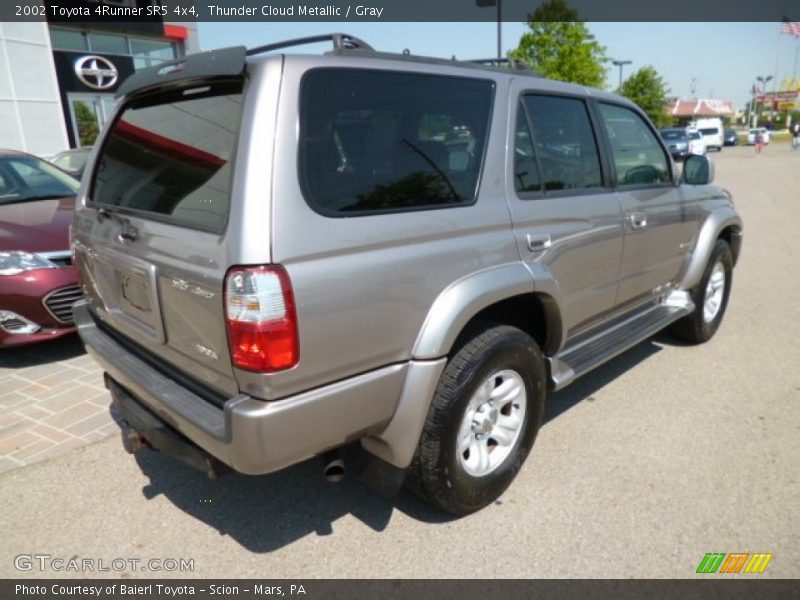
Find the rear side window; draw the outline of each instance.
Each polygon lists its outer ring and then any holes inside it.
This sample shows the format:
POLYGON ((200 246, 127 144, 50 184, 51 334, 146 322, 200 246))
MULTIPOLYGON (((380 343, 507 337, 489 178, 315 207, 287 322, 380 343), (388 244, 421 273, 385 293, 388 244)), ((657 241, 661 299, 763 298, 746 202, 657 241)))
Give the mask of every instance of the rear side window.
POLYGON ((553 96, 525 95, 523 101, 531 122, 533 138, 541 167, 545 190, 570 190, 603 187, 603 182, 600 159, 593 130, 585 102, 579 99, 553 96))
POLYGON ((515 190, 520 193, 540 191, 541 185, 533 142, 531 138, 529 126, 522 103, 518 106, 515 134, 514 173, 515 190))
POLYGON ((620 185, 644 185, 671 182, 671 178, 668 159, 655 135, 637 113, 625 107, 601 103, 600 108, 601 117, 606 130, 611 149, 617 181, 620 185))
POLYGON ((356 69, 323 68, 309 71, 302 81, 300 109, 299 178, 306 200, 316 210, 331 217, 462 205, 474 202, 488 134, 494 88, 492 81, 412 73, 356 69))
POLYGON ((719 129, 717 128, 703 128, 699 130, 701 134, 706 135, 718 135, 719 133, 719 129))
POLYGON ((241 118, 242 90, 241 81, 182 90, 129 104, 114 123, 99 155, 90 199, 98 205, 118 208, 194 229, 218 233, 224 231, 229 210, 232 160, 241 118))

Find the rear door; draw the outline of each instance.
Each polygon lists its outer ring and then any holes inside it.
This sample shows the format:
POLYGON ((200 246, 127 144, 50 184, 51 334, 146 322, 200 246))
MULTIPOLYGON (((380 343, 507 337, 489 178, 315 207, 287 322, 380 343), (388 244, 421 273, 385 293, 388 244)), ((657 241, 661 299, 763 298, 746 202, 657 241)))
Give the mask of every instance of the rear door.
POLYGON ((118 334, 161 363, 165 361, 223 396, 237 391, 228 351, 223 302, 223 281, 229 258, 226 232, 231 204, 233 159, 242 113, 242 79, 236 78, 135 97, 126 103, 104 138, 94 167, 85 205, 75 222, 76 258, 92 311, 109 332, 118 334))
POLYGON ((671 162, 655 132, 638 112, 628 107, 600 101, 597 106, 612 164, 612 171, 624 214, 625 230, 624 252, 617 304, 623 304, 660 293, 665 285, 675 281, 688 254, 695 231, 696 220, 695 205, 684 198, 679 188, 674 182, 671 162))
POLYGON ((589 107, 585 98, 524 90, 525 81, 516 80, 512 86, 510 114, 512 120, 510 138, 514 144, 507 171, 514 180, 507 183, 508 197, 518 248, 523 259, 534 272, 549 271, 560 291, 564 324, 568 333, 614 307, 617 290, 623 235, 619 202, 610 185, 594 131, 589 107))

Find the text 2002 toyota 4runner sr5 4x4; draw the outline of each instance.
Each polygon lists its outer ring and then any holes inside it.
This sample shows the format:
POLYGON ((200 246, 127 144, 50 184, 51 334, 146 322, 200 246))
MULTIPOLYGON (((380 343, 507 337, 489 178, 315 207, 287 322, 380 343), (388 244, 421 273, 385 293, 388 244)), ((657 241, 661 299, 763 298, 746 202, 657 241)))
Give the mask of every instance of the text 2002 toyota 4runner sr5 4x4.
POLYGON ((268 53, 309 39, 251 49, 231 48, 183 58, 131 76, 119 91, 121 102, 86 169, 73 226, 73 246, 86 299, 73 310, 83 341, 107 373, 106 380, 123 418, 123 439, 130 452, 149 445, 211 472, 224 465, 246 474, 265 474, 358 441, 367 458, 364 475, 387 490, 406 480, 414 491, 442 510, 463 515, 487 505, 505 491, 530 451, 542 419, 548 389, 560 389, 594 367, 667 326, 686 341, 703 342, 713 336, 724 315, 743 227, 726 192, 711 184, 714 166, 707 157, 689 156, 680 176, 654 126, 634 104, 606 92, 548 80, 520 70, 375 52, 355 37, 333 34, 334 50, 321 56, 268 53))

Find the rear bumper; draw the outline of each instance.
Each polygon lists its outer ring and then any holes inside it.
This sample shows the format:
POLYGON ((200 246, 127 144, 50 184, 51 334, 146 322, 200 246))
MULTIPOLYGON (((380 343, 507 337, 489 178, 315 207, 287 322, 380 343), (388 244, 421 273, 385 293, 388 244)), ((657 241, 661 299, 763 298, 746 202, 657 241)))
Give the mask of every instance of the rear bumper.
POLYGON ((201 449, 235 470, 247 474, 263 474, 273 472, 382 429, 391 418, 401 394, 408 364, 389 366, 281 400, 268 402, 242 394, 229 398, 221 408, 213 405, 138 358, 99 328, 90 313, 85 300, 74 305, 76 325, 87 350, 130 398, 201 449))

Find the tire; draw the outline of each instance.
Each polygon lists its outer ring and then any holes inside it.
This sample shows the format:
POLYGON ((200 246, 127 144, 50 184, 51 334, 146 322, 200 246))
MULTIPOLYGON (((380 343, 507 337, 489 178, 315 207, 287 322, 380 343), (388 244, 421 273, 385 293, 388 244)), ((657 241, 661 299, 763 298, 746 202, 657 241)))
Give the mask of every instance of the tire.
POLYGON ((425 423, 407 481, 410 490, 435 507, 453 515, 465 515, 476 511, 495 501, 512 482, 530 451, 542 421, 546 400, 546 376, 543 356, 535 341, 524 332, 512 326, 484 323, 472 329, 457 346, 441 377, 425 423))
POLYGON ((725 240, 718 239, 713 248, 707 266, 699 283, 689 292, 696 307, 692 313, 677 321, 671 326, 670 331, 676 338, 695 344, 703 343, 711 339, 719 328, 727 307, 732 281, 733 258, 729 245, 725 240), (724 274, 723 287, 720 294, 716 296, 716 307, 706 303, 706 299, 719 282, 719 273, 724 274), (712 277, 716 283, 712 282, 712 277))

